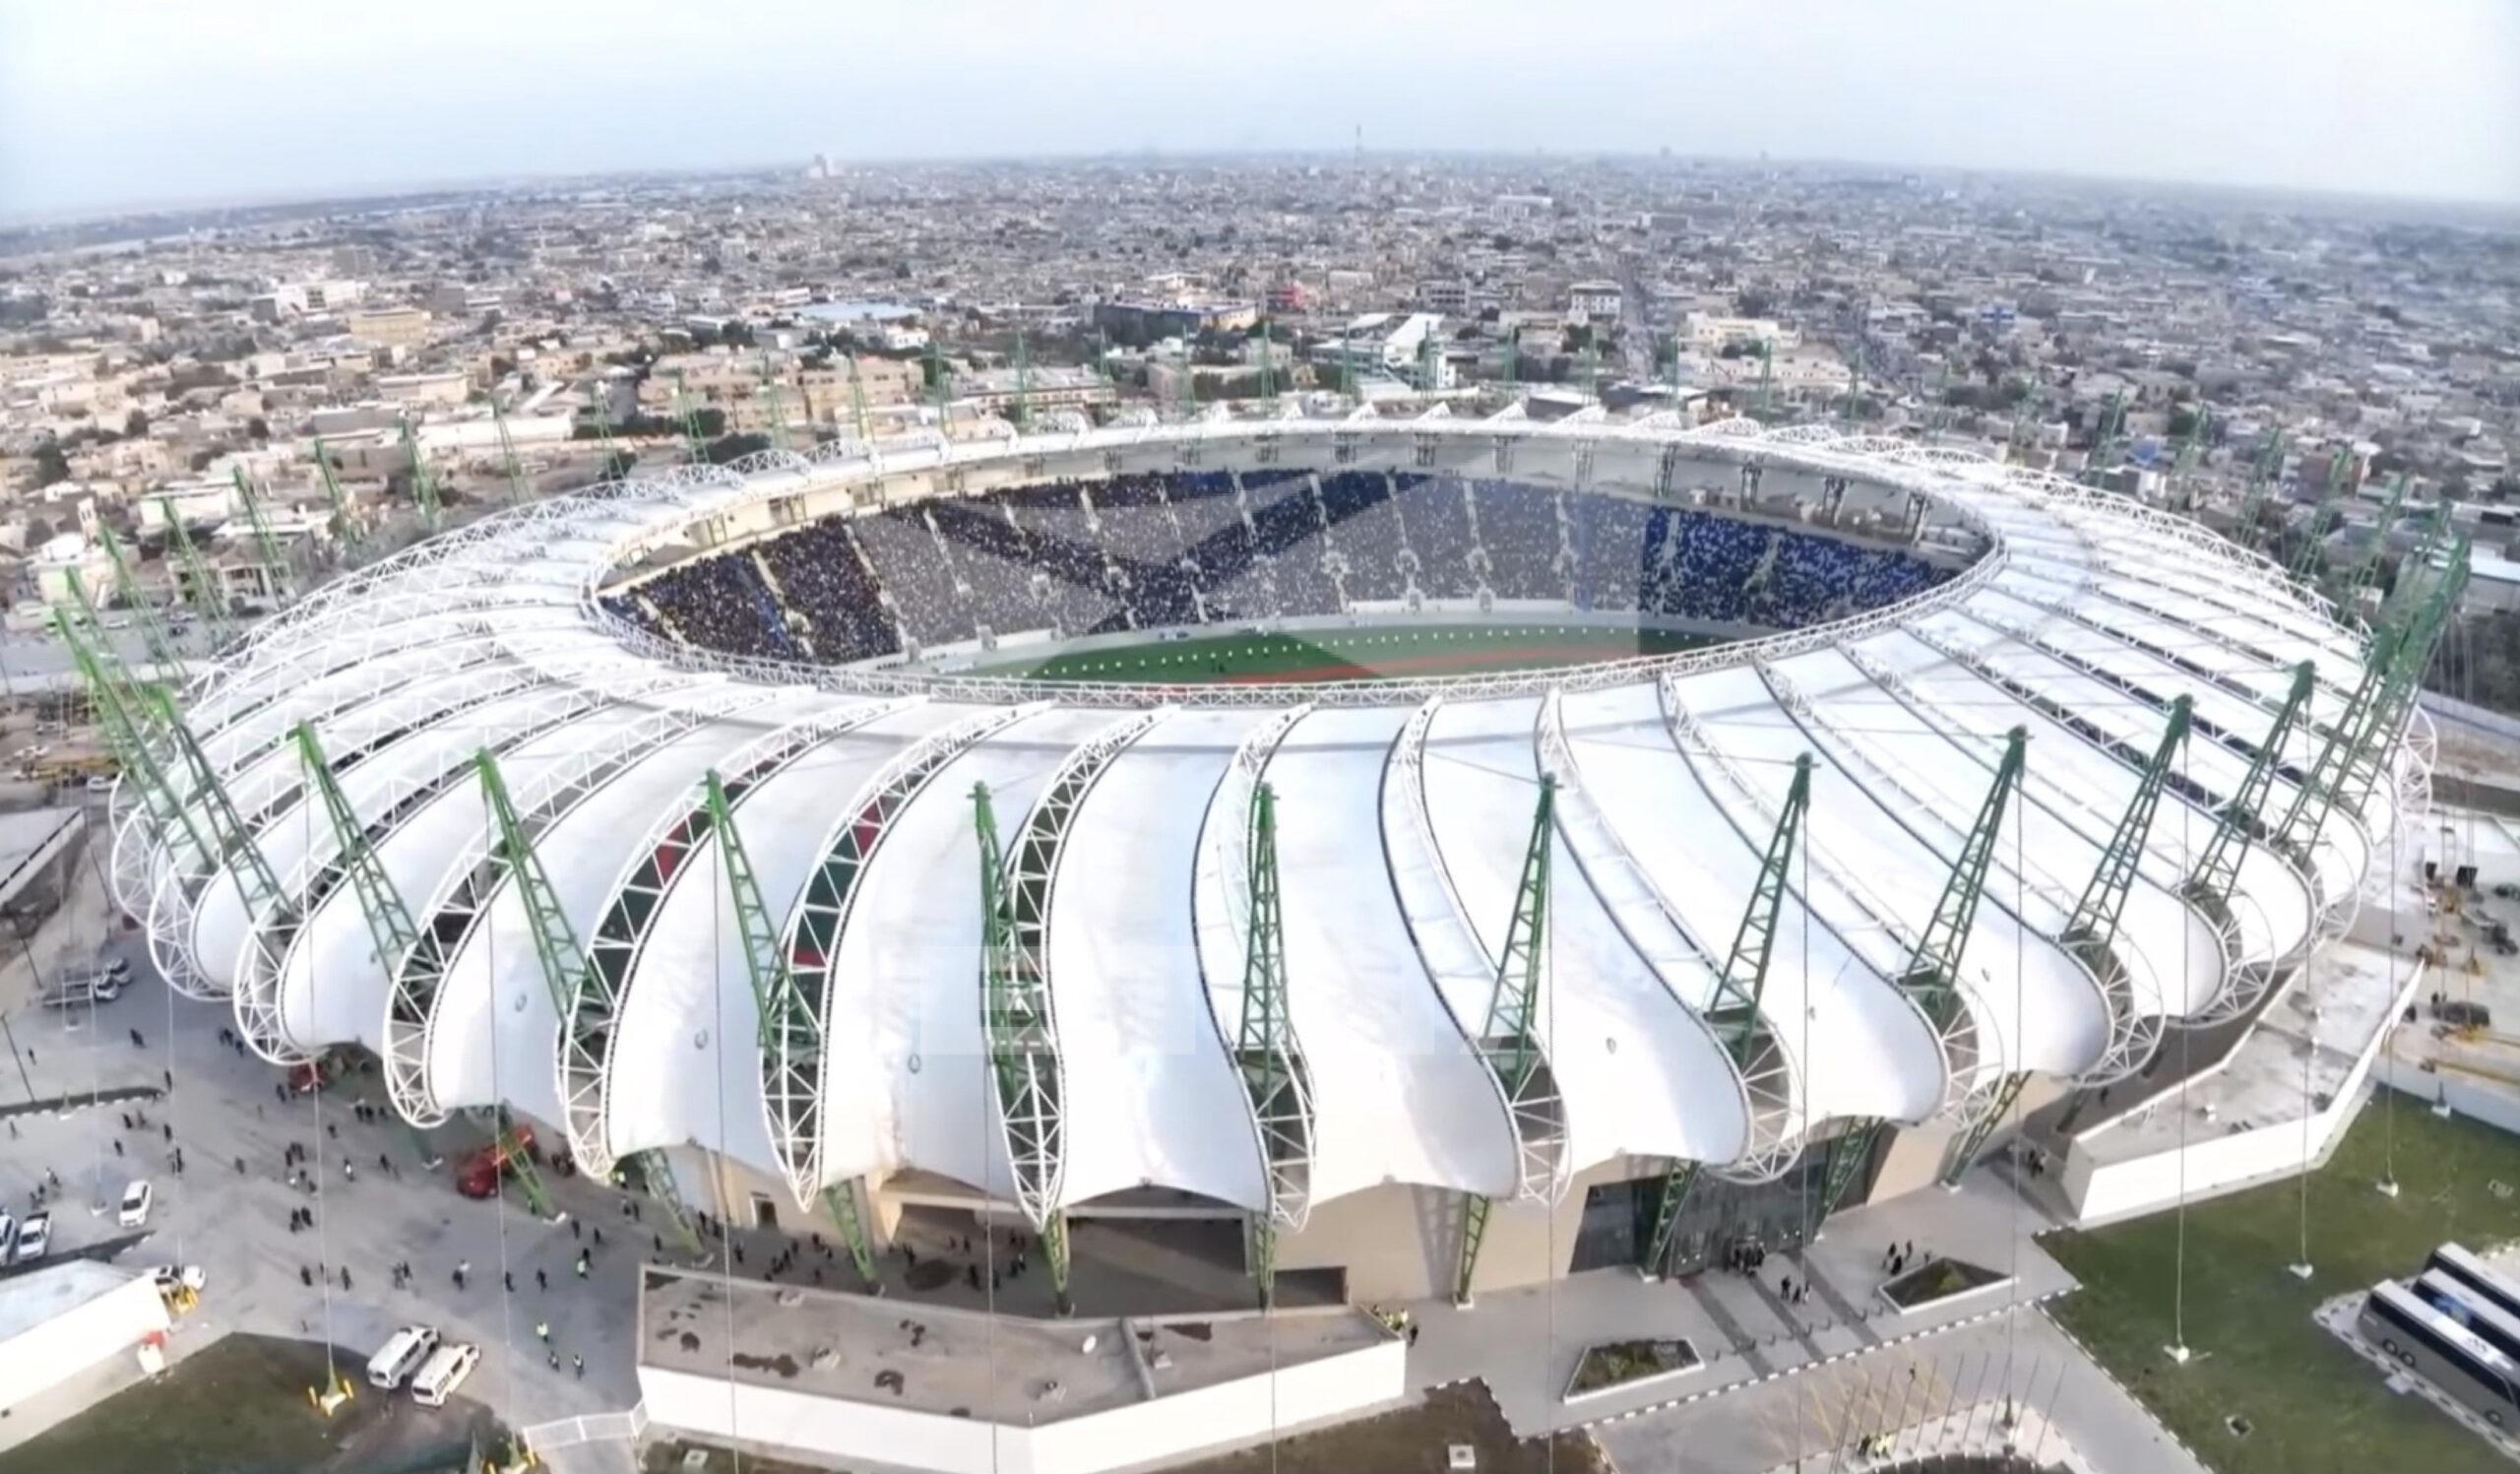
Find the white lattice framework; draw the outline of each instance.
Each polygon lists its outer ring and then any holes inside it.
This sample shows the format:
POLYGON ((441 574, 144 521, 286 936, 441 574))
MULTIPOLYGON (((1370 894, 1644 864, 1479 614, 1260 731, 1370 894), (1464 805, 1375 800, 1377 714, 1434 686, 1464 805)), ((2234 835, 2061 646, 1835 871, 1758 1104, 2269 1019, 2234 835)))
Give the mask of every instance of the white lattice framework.
MULTIPOLYGON (((1835 862, 1806 819, 1802 843, 1805 861, 1789 879, 1789 889, 1886 980, 1900 978, 1917 944, 1917 933, 1893 908, 1856 878, 1855 868, 1835 862)), ((1947 1024, 1937 1025, 1903 988, 1898 993, 1935 1042, 1944 1075, 1934 1118, 1961 1111, 1973 1090, 1981 1088, 1982 1035, 1991 1018, 1966 977, 1947 980, 1963 1001, 1947 1024)), ((1675 675, 1660 681, 1666 719, 1676 742, 1701 772, 1709 768, 1769 828, 1779 820, 1778 805, 1745 775, 1690 707, 1675 675)), ((1743 828, 1744 842, 1756 843, 1743 828)))
MULTIPOLYGON (((447 973, 513 876, 514 865, 488 816, 455 858, 425 906, 416 912, 417 940, 392 970, 383 1031, 385 1075, 390 1099, 406 1121, 426 1128, 448 1117, 430 1085, 428 1063, 441 1015, 440 1003, 447 973)), ((762 703, 770 692, 733 683, 704 683, 668 695, 666 703, 607 732, 598 742, 573 752, 519 791, 515 799, 521 829, 534 843, 628 768, 665 742, 723 715, 762 703)), ((610 693, 617 699, 654 696, 649 687, 627 681, 610 693)), ((571 997, 555 999, 555 1016, 567 1018, 571 997)))
MULTIPOLYGON (((1228 1055, 1239 1055, 1248 1005, 1246 986, 1253 902, 1251 890, 1254 803, 1269 760, 1290 731, 1314 710, 1297 705, 1259 723, 1240 739, 1207 810, 1198 844, 1193 892, 1195 936, 1212 1015, 1228 1055)), ((1310 1212, 1310 1164, 1315 1133, 1310 1077, 1291 1017, 1280 1016, 1277 1034, 1262 1045, 1270 1057, 1266 1068, 1241 1068, 1256 1148, 1269 1180, 1269 1220, 1280 1233, 1301 1230, 1310 1212), (1272 1079, 1288 1082, 1283 1092, 1268 1088, 1272 1079)))
MULTIPOLYGON (((1726 949, 1693 932, 1671 895, 1623 843, 1583 781, 1580 764, 1565 732, 1562 693, 1552 691, 1540 708, 1538 738, 1542 770, 1557 779, 1555 817, 1558 832, 1622 935, 1651 966, 1658 950, 1645 934, 1651 925, 1631 914, 1640 906, 1685 944, 1695 961, 1720 983, 1726 949)), ((1709 1016, 1722 1002, 1720 987, 1709 989, 1702 999, 1689 996, 1658 964, 1652 970, 1695 1024, 1706 1032, 1732 1064, 1747 1126, 1743 1152, 1735 1161, 1717 1167, 1725 1180, 1755 1184, 1779 1177, 1797 1159, 1805 1126, 1800 1062, 1775 1027, 1775 1014, 1765 1005, 1732 1038, 1709 1016)))
MULTIPOLYGON (((1421 865, 1394 865, 1394 885, 1423 967, 1464 1040, 1484 1064, 1511 1131, 1516 1160, 1516 1185, 1511 1201, 1553 1204, 1562 1196, 1571 1178, 1571 1132, 1544 1040, 1534 1043, 1539 1063, 1516 1079, 1510 1042, 1487 1038, 1488 1018, 1464 1014, 1461 1000, 1491 998, 1500 987, 1495 971, 1503 962, 1483 944, 1438 849, 1424 785, 1425 744, 1433 721, 1443 703, 1439 697, 1420 703, 1395 738, 1382 786, 1381 818, 1385 847, 1408 845, 1421 865), (1459 968, 1453 959, 1480 959, 1485 965, 1476 974, 1459 968)), ((1544 1017, 1553 969, 1548 947, 1539 957, 1543 980, 1539 1008, 1544 1017)))
POLYGON ((1070 750, 1047 781, 1005 852, 1003 877, 1014 921, 1008 956, 983 964, 984 1031, 992 1056, 1015 1064, 990 1071, 1001 1130, 1019 1204, 1037 1228, 1062 1205, 1059 1196, 1065 1170, 1065 1063, 1058 1046, 1049 939, 1051 894, 1078 809, 1113 759, 1170 712, 1160 707, 1124 715, 1070 750), (1023 1082, 1010 1094, 996 1083, 1005 1074, 1023 1082))
MULTIPOLYGON (((834 967, 855 904, 857 882, 891 831, 892 822, 945 765, 988 736, 1048 708, 1045 702, 987 709, 923 737, 891 757, 862 783, 817 848, 820 858, 786 921, 779 943, 791 975, 824 1039, 832 1033, 834 967)), ((774 1148, 779 1152, 793 1198, 808 1207, 827 1186, 820 1112, 772 1121, 774 1148)), ((823 1100, 831 1089, 832 1051, 820 1048, 815 1097, 823 1100)))

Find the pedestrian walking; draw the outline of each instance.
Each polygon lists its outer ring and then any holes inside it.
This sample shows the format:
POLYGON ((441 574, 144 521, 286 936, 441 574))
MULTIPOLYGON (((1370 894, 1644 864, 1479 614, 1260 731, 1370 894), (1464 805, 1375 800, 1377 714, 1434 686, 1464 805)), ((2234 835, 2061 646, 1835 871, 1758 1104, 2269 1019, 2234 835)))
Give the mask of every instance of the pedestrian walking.
POLYGON ((235 1170, 238 1175, 244 1175, 246 1171, 245 1160, 241 1156, 234 1159, 234 1164, 235 1170))
POLYGON ((346 1160, 343 1165, 344 1178, 346 1182, 354 1182, 355 1174, 354 1165, 346 1160))
POLYGON ((117 1137, 112 1144, 115 1155, 119 1158, 124 1155, 124 1146, 122 1141, 117 1137))
POLYGON ((559 1369, 560 1363, 559 1354, 555 1348, 546 1352, 546 1358, 549 1369, 555 1372, 559 1369))
POLYGON ((550 1333, 547 1321, 537 1321, 536 1328, 536 1338, 547 1344, 550 1338, 550 1333))
POLYGON ((584 1221, 573 1218, 571 1224, 573 1239, 583 1241, 584 1237, 584 1221))
POLYGON ((141 1031, 133 1027, 129 1032, 130 1041, 135 1049, 145 1048, 145 1041, 141 1031))
POLYGON ((352 1289, 351 1274, 347 1267, 344 1266, 341 1271, 342 1288, 346 1293, 352 1289))
POLYGON ((301 1283, 303 1287, 311 1288, 313 1284, 313 1278, 311 1270, 306 1266, 302 1264, 300 1268, 301 1283))
POLYGON ((162 1139, 168 1143, 172 1143, 172 1131, 171 1122, 166 1122, 161 1124, 162 1139))
POLYGON ((582 1279, 586 1278, 589 1272, 590 1260, 586 1251, 582 1250, 575 1260, 575 1271, 577 1276, 582 1279))
POLYGON ((601 1247, 603 1240, 599 1226, 592 1230, 591 1238, 594 1245, 598 1247, 601 1247))
POLYGON ((583 1382, 584 1365, 582 1355, 573 1353, 571 1359, 576 1379, 583 1382))
POLYGON ((535 1277, 537 1284, 537 1289, 546 1292, 548 1288, 547 1273, 538 1267, 535 1272, 535 1277))
POLYGON ((379 1171, 390 1175, 391 1169, 390 1160, 387 1154, 380 1152, 378 1160, 379 1171))

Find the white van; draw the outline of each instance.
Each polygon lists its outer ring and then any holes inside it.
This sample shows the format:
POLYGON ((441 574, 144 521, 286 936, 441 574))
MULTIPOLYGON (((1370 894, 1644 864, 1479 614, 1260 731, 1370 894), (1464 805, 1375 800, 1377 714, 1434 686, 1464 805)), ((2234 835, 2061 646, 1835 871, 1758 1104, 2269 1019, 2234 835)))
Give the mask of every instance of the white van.
POLYGON ((411 1392, 415 1401, 430 1407, 441 1407, 467 1378, 480 1359, 479 1347, 471 1343, 453 1343, 439 1346, 411 1379, 411 1392))
POLYGON ((366 1373, 372 1384, 387 1391, 398 1389, 437 1349, 441 1337, 435 1328, 421 1325, 409 1325, 398 1330, 370 1360, 366 1373))

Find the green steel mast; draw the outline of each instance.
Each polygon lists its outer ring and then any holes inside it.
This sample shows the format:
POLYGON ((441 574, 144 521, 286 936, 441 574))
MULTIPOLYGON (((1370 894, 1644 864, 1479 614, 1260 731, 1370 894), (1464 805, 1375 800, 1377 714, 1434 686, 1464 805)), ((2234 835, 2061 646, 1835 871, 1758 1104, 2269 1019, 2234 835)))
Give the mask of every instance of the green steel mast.
POLYGON ((2184 892, 2218 923, 2228 918, 2231 899, 2241 864, 2256 833, 2264 827, 2260 811, 2270 791, 2289 734, 2305 713, 2316 676, 2311 662, 2299 663, 2289 694, 2236 790, 2219 809, 2215 826, 2184 887, 2184 892))
MULTIPOLYGON (((1009 1133, 1009 1157, 1056 1164, 1062 1139, 1061 1083, 1056 1065, 1045 984, 1019 940, 1016 887, 1010 884, 987 787, 976 782, 972 791, 979 861, 983 931, 984 1025, 998 1106, 1009 1133)), ((1048 1262, 1058 1314, 1071 1314, 1069 1244, 1065 1212, 1052 1202, 1027 1206, 1048 1262)))
POLYGON ((159 617, 156 607, 145 598, 128 555, 109 526, 98 520, 97 539, 108 555, 118 595, 140 619, 144 639, 160 679, 174 680, 181 678, 181 666, 172 642, 159 617))
MULTIPOLYGON (((809 1095, 819 1087, 822 1031, 780 946, 780 930, 760 891, 757 876, 732 816, 731 807, 722 776, 713 768, 705 779, 710 832, 717 837, 727 889, 756 1003, 761 1045, 765 1057, 782 1058, 793 1075, 786 1087, 809 1095)), ((823 1194, 861 1280, 871 1286, 879 1281, 853 1182, 824 1186, 823 1194)))
POLYGON ((287 597, 286 584, 294 584, 289 561, 268 520, 260 500, 240 464, 231 467, 233 481, 263 560, 272 598, 277 602, 287 597))
POLYGON ((521 504, 529 498, 520 463, 503 410, 493 393, 491 406, 503 472, 509 486, 509 498, 511 505, 521 504))
POLYGON ((2264 506, 2282 467, 2283 432, 2274 428, 2269 433, 2254 464, 2234 531, 2236 540, 2245 548, 2255 552, 2262 539, 2261 520, 2264 506))
MULTIPOLYGON (((1544 774, 1540 783, 1531 834, 1479 1045, 1511 1107, 1544 1063, 1538 1032, 1539 997, 1546 956, 1555 790, 1555 777, 1544 774)), ((1470 1194, 1454 1290, 1455 1302, 1465 1304, 1471 1299, 1476 1267, 1492 1204, 1483 1194, 1470 1194)))
POLYGON ((134 710, 137 700, 109 667, 110 655, 101 656, 79 631, 77 617, 55 606, 53 620, 85 682, 124 777, 135 782, 156 832, 170 850, 180 844, 191 851, 194 864, 186 868, 207 874, 218 855, 151 746, 142 714, 134 710))
POLYGON ((688 397, 682 374, 677 370, 672 376, 673 386, 672 398, 674 411, 684 440, 686 457, 690 464, 698 465, 706 462, 706 446, 698 412, 688 397))
POLYGON ((1249 909, 1235 1062, 1260 1132, 1272 1188, 1270 1204, 1248 1218, 1247 1250, 1264 1312, 1274 1306, 1274 1276, 1281 1179, 1310 1157, 1309 1086, 1292 1035, 1287 996, 1273 789, 1264 782, 1253 787, 1246 860, 1249 909))
MULTIPOLYGON (((336 863, 349 879, 378 957, 389 970, 417 944, 419 935, 406 902, 376 852, 367 829, 342 791, 311 723, 301 723, 293 730, 292 737, 305 777, 337 839, 336 863)), ((496 1108, 498 1127, 494 1143, 507 1169, 513 1172, 535 1217, 553 1218, 552 1202, 518 1134, 506 1105, 496 1108)))
POLYGON ((2343 588, 2341 602, 2350 608, 2370 585, 2382 561, 2389 534, 2401 510, 2409 479, 2402 473, 2394 479, 2384 505, 2376 520, 2374 535, 2369 545, 2356 560, 2343 588))
MULTIPOLYGON (((1918 938, 1898 985, 1917 1004, 1939 1038, 1949 1039, 1967 1017, 1967 1003, 1958 986, 1962 963, 2008 802, 2019 787, 2026 760, 2027 728, 2012 728, 1990 788, 1964 841, 1931 918, 1918 938)), ((1802 1227, 1806 1243, 1837 1208, 1856 1178, 1869 1162, 1884 1122, 1870 1120, 1853 1123, 1829 1142, 1818 1210, 1802 1227)))
POLYGON ((313 442, 313 457, 318 468, 333 522, 333 534, 346 553, 354 557, 361 550, 363 539, 336 476, 331 460, 319 435, 313 442))
POLYGON ((442 508, 437 485, 409 418, 405 417, 401 425, 401 438, 409 459, 413 497, 426 531, 434 534, 442 526, 442 508))
MULTIPOLYGON (((1796 757, 1794 776, 1752 892, 1717 978, 1715 998, 1704 1015, 1737 1067, 1746 1073, 1759 1038, 1759 1013, 1794 851, 1809 802, 1813 757, 1807 752, 1796 757)), ((1657 1203, 1655 1220, 1640 1266, 1648 1276, 1659 1276, 1667 1263, 1673 1231, 1701 1170, 1699 1162, 1675 1160, 1667 1172, 1657 1203)))
POLYGON ((860 442, 871 441, 868 413, 856 353, 850 354, 850 391, 853 420, 856 436, 860 442))
POLYGON ((2341 514, 2331 502, 2323 502, 2314 512, 2290 573, 2291 578, 2297 583, 2309 584, 2315 582, 2323 557, 2323 541, 2333 530, 2341 514))
MULTIPOLYGON (((2057 940, 2107 985, 2125 971, 2113 948, 2120 920, 2174 762, 2190 734, 2193 699, 2184 693, 2174 700, 2162 740, 2142 771, 2138 785, 2057 940)), ((2008 1073, 1987 1106, 1969 1126, 1944 1174, 1945 1185, 1956 1185, 2011 1111, 2027 1081, 2027 1072, 2008 1073)))
MULTIPOLYGON (((763 392, 767 405, 769 424, 769 439, 772 447, 783 451, 790 448, 783 396, 767 348, 760 352, 760 369, 763 392)), ((809 422, 808 437, 811 433, 809 422)))
POLYGON ((215 642, 223 645, 234 637, 235 628, 223 595, 190 537, 189 532, 171 499, 162 496, 158 499, 160 511, 166 520, 178 559, 191 584, 191 601, 212 633, 215 642))

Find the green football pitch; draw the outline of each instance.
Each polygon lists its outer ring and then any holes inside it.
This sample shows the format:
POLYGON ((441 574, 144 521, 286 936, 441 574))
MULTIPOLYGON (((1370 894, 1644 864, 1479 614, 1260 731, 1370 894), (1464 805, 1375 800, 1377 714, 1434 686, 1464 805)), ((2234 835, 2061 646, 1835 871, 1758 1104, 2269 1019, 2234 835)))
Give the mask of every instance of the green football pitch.
POLYGON ((1036 662, 1005 662, 975 673, 1064 680, 1189 683, 1332 681, 1376 678, 1405 678, 1542 669, 1640 656, 1670 654, 1719 642, 1713 637, 1597 626, 1524 623, 1488 625, 1380 625, 1165 640, 1053 655, 1036 662))

